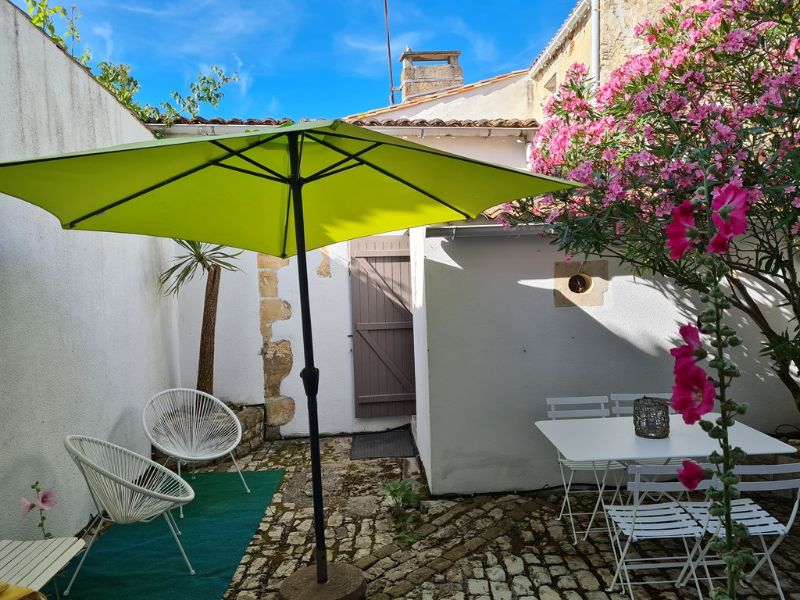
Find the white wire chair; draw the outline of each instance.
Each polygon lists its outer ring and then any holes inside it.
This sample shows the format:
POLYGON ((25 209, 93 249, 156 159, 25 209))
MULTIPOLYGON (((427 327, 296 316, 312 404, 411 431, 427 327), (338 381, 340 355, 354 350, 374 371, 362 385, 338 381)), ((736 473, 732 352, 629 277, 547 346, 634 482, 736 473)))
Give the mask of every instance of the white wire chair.
POLYGON ((145 432, 154 447, 177 462, 178 475, 181 475, 181 464, 191 464, 213 460, 229 455, 240 477, 247 494, 250 490, 236 462, 233 451, 241 441, 242 434, 241 425, 233 411, 217 398, 201 391, 185 388, 175 388, 162 391, 152 397, 145 405, 142 418, 145 432))
MULTIPOLYGON (((612 527, 611 539, 613 552, 617 567, 607 592, 613 591, 618 582, 633 600, 633 585, 645 584, 674 583, 677 587, 692 578, 700 598, 703 597, 696 575, 694 557, 700 550, 704 528, 677 501, 650 503, 644 503, 652 494, 663 495, 675 494, 684 490, 683 484, 675 480, 675 467, 671 465, 637 465, 628 466, 629 479, 627 486, 631 499, 628 505, 605 505, 606 516, 612 527), (681 555, 650 557, 629 557, 631 546, 643 540, 662 540, 677 539, 682 540, 685 553, 681 555), (661 580, 631 581, 631 571, 670 568, 682 568, 676 579, 661 580), (672 481, 662 481, 657 479, 672 476, 672 481), (694 541, 690 550, 688 540, 694 541)), ((710 482, 704 480, 698 487, 706 490, 710 482)))
POLYGON ((98 512, 86 531, 94 529, 94 533, 64 593, 68 594, 101 528, 104 523, 127 524, 150 521, 163 515, 191 575, 195 574, 179 539, 180 532, 169 510, 193 501, 194 492, 187 482, 168 469, 139 454, 109 442, 87 436, 71 435, 65 438, 65 447, 84 477, 98 512))
MULTIPOLYGON (((574 544, 578 544, 578 533, 583 533, 584 540, 588 537, 601 506, 609 471, 625 470, 625 466, 617 461, 572 461, 564 458, 559 451, 558 460, 565 493, 558 519, 561 520, 566 512, 570 523, 574 544), (570 500, 574 476, 579 472, 590 472, 594 475, 597 496, 592 512, 573 512, 570 500), (586 531, 576 531, 575 516, 590 515, 586 531)), ((610 413, 608 406, 609 400, 607 396, 587 396, 585 397, 570 397, 546 398, 548 417, 553 420, 581 418, 608 417, 610 413)), ((619 491, 619 485, 616 484, 613 502, 619 491)))
MULTIPOLYGON (((791 491, 795 493, 794 504, 786 520, 782 522, 750 498, 741 498, 732 500, 732 520, 745 526, 749 536, 758 540, 762 550, 756 551, 757 563, 744 577, 744 581, 748 583, 765 564, 769 567, 780 600, 785 598, 776 569, 772 560, 772 555, 788 534, 795 521, 800 503, 800 462, 775 465, 744 465, 735 467, 734 471, 740 478, 740 482, 736 486, 740 493, 791 491), (788 479, 774 479, 775 476, 782 477, 795 477, 788 479), (775 538, 768 546, 766 538, 775 538)), ((683 502, 683 506, 704 529, 711 536, 725 536, 725 529, 723 522, 717 517, 710 515, 708 502, 683 502)), ((719 557, 709 558, 711 540, 703 548, 695 562, 695 568, 703 567, 710 591, 713 579, 719 579, 722 577, 712 577, 708 567, 725 564, 719 557)), ((684 569, 683 580, 687 579, 686 569, 684 569)), ((712 485, 720 486, 719 482, 715 480, 712 485)))

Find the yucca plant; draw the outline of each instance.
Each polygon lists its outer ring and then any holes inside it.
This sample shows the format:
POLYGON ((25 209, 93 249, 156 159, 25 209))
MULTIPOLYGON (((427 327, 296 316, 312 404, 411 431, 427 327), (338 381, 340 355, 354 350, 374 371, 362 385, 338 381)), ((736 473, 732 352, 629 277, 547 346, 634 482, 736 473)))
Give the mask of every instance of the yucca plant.
POLYGON ((192 280, 199 267, 207 276, 202 324, 200 340, 196 389, 213 395, 214 355, 216 316, 220 281, 222 270, 233 271, 241 270, 232 262, 240 255, 241 251, 233 253, 225 246, 185 240, 174 239, 187 253, 176 256, 171 267, 160 275, 159 280, 162 292, 166 295, 177 294, 185 284, 192 280))

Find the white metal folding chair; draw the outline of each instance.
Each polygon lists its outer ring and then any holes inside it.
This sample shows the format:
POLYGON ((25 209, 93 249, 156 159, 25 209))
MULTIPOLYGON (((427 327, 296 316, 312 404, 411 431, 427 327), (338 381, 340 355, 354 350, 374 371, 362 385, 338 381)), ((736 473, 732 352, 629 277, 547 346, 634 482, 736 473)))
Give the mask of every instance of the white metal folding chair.
MULTIPOLYGON (((755 538, 762 548, 755 553, 759 559, 755 566, 745 576, 744 581, 748 583, 765 564, 769 567, 779 598, 785 599, 779 577, 771 556, 788 534, 795 521, 800 503, 800 462, 775 465, 744 465, 735 467, 734 471, 740 478, 740 483, 736 486, 741 493, 789 491, 794 491, 794 503, 786 520, 782 522, 750 498, 743 497, 732 501, 732 519, 745 526, 750 537, 755 538), (767 538, 775 538, 769 545, 767 538)), ((720 519, 709 514, 709 502, 687 502, 682 505, 711 536, 725 536, 724 524, 720 519)), ((702 565, 710 590, 713 580, 723 577, 712 577, 708 567, 722 565, 723 561, 717 557, 709 558, 710 540, 703 548, 695 561, 694 569, 702 565)), ((685 572, 683 579, 688 578, 685 572)))
POLYGON ((178 475, 181 475, 181 465, 209 461, 229 455, 247 493, 251 492, 232 453, 241 441, 242 434, 241 425, 233 411, 217 398, 201 391, 185 388, 175 388, 163 391, 153 396, 145 405, 142 418, 145 432, 153 446, 177 462, 178 475))
MULTIPOLYGON (((568 460, 558 452, 558 459, 564 490, 564 497, 558 519, 561 520, 566 512, 569 519, 574 543, 578 543, 578 533, 583 533, 583 540, 591 533, 596 516, 600 509, 609 471, 624 470, 625 466, 617 461, 574 461, 568 460), (579 472, 592 472, 595 481, 597 498, 591 512, 573 512, 570 497, 572 490, 574 475, 579 472), (590 515, 588 524, 585 531, 576 531, 575 516, 590 515)), ((609 417, 608 396, 587 396, 579 397, 546 398, 549 418, 554 420, 563 419, 609 417)), ((619 491, 619 481, 615 486, 614 499, 619 491)))
POLYGON ((101 528, 104 523, 127 524, 150 521, 158 517, 163 516, 190 573, 195 573, 187 557, 179 538, 180 533, 169 511, 194 499, 194 491, 184 480, 170 470, 147 458, 115 444, 87 436, 72 435, 65 438, 65 447, 83 475, 98 511, 87 531, 94 527, 94 533, 64 593, 68 594, 101 528))
POLYGON ((684 574, 693 579, 698 593, 702 599, 702 593, 696 577, 693 557, 699 552, 704 529, 677 501, 644 503, 651 494, 673 494, 683 490, 683 485, 676 480, 669 481, 657 480, 666 476, 675 476, 675 467, 671 465, 637 465, 627 468, 630 478, 627 484, 631 499, 630 505, 605 505, 605 512, 612 528, 611 541, 617 567, 607 591, 613 591, 619 581, 633 600, 633 585, 671 583, 678 585, 682 583, 684 574), (682 541, 685 553, 680 555, 649 557, 630 557, 631 546, 645 540, 663 540, 674 539, 682 541), (677 568, 683 569, 676 579, 632 581, 631 571, 677 568))

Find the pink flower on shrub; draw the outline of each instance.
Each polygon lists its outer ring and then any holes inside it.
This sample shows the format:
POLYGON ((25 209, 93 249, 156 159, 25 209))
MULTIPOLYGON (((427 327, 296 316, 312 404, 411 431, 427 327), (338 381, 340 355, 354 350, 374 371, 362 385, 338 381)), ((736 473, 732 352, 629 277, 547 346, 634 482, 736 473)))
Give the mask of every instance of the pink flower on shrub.
POLYGON ((695 490, 698 486, 705 478, 705 470, 700 465, 693 461, 684 459, 682 468, 677 469, 678 480, 689 490, 695 490))
POLYGON ((686 254, 691 248, 693 244, 696 230, 696 224, 693 216, 694 208, 691 202, 687 200, 677 207, 673 209, 672 216, 672 221, 665 229, 668 239, 666 245, 670 250, 670 255, 673 260, 678 260, 686 254))
POLYGON ((35 503, 30 501, 25 498, 20 498, 20 513, 22 517, 26 516, 28 513, 36 507, 35 503))
POLYGON ((49 510, 53 508, 57 503, 57 499, 55 490, 53 488, 49 488, 41 491, 38 495, 36 503, 36 507, 42 510, 49 510))
POLYGON ((707 376, 706 371, 684 359, 679 368, 676 360, 675 382, 673 389, 671 404, 676 411, 681 414, 685 423, 690 425, 695 423, 713 409, 715 396, 715 385, 707 376))

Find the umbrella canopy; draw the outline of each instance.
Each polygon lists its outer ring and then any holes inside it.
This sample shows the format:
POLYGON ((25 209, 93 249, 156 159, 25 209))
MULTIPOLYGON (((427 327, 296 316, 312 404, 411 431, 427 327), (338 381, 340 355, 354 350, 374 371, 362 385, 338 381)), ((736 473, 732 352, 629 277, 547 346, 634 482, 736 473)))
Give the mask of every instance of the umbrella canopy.
POLYGON ((292 134, 297 135, 304 210, 306 250, 342 241, 408 227, 477 217, 485 208, 502 202, 571 187, 568 182, 458 156, 338 121, 318 121, 231 135, 173 138, 0 164, 0 191, 38 205, 56 216, 64 228, 142 234, 217 243, 283 257, 298 253, 289 188, 292 173, 289 147, 292 134))
POLYGON ((319 584, 328 581, 317 413, 319 372, 314 363, 305 251, 354 238, 416 226, 477 217, 485 208, 507 201, 573 187, 573 183, 447 153, 337 121, 320 121, 228 135, 162 140, 0 164, 0 191, 38 205, 56 216, 64 228, 142 234, 216 243, 284 257, 296 254, 305 365, 301 373, 308 403, 316 550, 316 577, 319 584))

